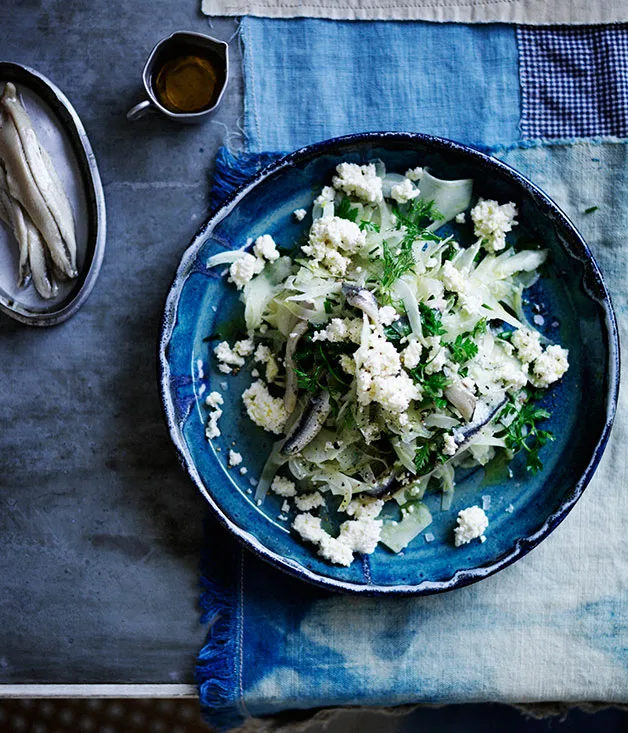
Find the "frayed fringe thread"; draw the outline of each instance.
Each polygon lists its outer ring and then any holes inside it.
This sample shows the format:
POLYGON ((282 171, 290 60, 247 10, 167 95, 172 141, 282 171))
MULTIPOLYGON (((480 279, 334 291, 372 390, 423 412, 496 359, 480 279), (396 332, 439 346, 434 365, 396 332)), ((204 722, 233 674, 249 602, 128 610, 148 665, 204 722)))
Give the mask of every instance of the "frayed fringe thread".
POLYGON ((226 730, 240 724, 244 719, 237 711, 239 688, 237 673, 237 661, 239 657, 238 612, 238 559, 240 550, 218 525, 214 519, 208 517, 205 521, 205 544, 201 560, 201 582, 203 590, 199 603, 202 609, 201 622, 210 624, 206 641, 198 656, 195 671, 195 680, 198 686, 201 710, 207 722, 220 730, 226 730))
POLYGON ((245 183, 262 169, 282 157, 281 153, 248 153, 242 152, 235 155, 226 147, 221 147, 217 153, 211 196, 211 210, 217 209, 233 191, 245 183))

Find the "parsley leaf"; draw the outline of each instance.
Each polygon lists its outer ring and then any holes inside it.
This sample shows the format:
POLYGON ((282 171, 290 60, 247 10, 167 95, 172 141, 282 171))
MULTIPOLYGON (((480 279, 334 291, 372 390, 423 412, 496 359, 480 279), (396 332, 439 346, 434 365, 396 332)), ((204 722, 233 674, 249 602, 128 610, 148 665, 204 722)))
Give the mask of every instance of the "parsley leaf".
POLYGON ((463 364, 477 355, 478 351, 478 347, 470 336, 458 335, 453 343, 448 343, 447 345, 451 352, 453 361, 459 364, 463 364))
POLYGON ((584 210, 584 214, 589 214, 594 212, 598 210, 599 208, 600 207, 596 205, 594 206, 588 207, 588 208, 584 210))
POLYGON ((398 344, 402 338, 408 336, 411 332, 411 328, 409 322, 404 318, 400 318, 389 326, 384 327, 383 331, 389 341, 393 342, 394 344, 398 344))
POLYGON ((422 389, 425 396, 434 400, 440 399, 444 390, 451 382, 444 373, 438 372, 429 375, 425 375, 425 370, 426 364, 419 364, 418 366, 408 370, 413 379, 422 389))
POLYGON ((440 311, 436 309, 431 308, 423 302, 419 302, 419 307, 422 320, 422 325, 425 331, 431 335, 436 336, 442 335, 446 333, 446 331, 442 326, 441 318, 442 318, 440 311))
POLYGON ((472 337, 483 334, 486 332, 488 326, 488 322, 487 318, 483 317, 477 322, 475 326, 471 332, 472 337))
POLYGON ((542 469, 543 465, 539 457, 539 451, 550 441, 554 440, 553 434, 549 431, 538 429, 537 422, 549 418, 550 414, 546 409, 537 407, 532 400, 520 406, 512 398, 501 413, 500 418, 507 417, 512 419, 505 427, 505 440, 507 448, 516 453, 522 450, 526 451, 527 457, 526 469, 532 473, 536 473, 542 469))
POLYGON ((437 372, 424 378, 421 384, 423 391, 428 397, 437 398, 441 397, 443 390, 449 385, 450 381, 442 372, 437 372))
POLYGON ((437 209, 433 200, 427 201, 417 197, 411 201, 408 211, 408 217, 416 227, 426 227, 436 221, 445 219, 442 213, 437 209))
POLYGON ((432 454, 430 443, 426 443, 423 445, 418 447, 415 456, 414 463, 419 474, 426 471, 430 466, 431 458, 431 452, 432 454))
POLYGON ((338 366, 341 354, 347 354, 351 352, 354 346, 345 342, 331 343, 312 342, 311 333, 307 332, 300 341, 300 347, 293 357, 298 388, 312 392, 316 392, 323 388, 327 388, 332 392, 344 392, 350 385, 350 379, 338 366))
POLYGON ((297 384, 298 388, 311 392, 318 392, 322 387, 320 380, 322 375, 321 374, 323 367, 321 366, 316 367, 310 374, 297 366, 295 368, 295 372, 297 376, 297 384))
POLYGON ((359 227, 361 231, 370 231, 380 233, 380 226, 375 223, 370 221, 363 220, 359 222, 359 227))
POLYGON ((350 201, 347 197, 343 197, 339 204, 335 208, 334 214, 339 217, 355 222, 357 219, 358 214, 358 210, 352 206, 350 201))
POLYGON ((416 451, 414 460, 415 466, 419 475, 427 473, 435 468, 438 463, 445 463, 448 458, 442 454, 443 442, 443 435, 441 433, 419 445, 416 451))

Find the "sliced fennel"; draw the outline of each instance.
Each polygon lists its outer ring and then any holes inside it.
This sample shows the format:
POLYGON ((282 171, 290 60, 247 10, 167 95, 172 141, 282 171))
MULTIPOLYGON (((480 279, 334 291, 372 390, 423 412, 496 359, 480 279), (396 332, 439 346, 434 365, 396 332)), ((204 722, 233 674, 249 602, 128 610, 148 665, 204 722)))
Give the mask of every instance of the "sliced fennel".
POLYGON ((426 528, 432 523, 432 516, 428 508, 424 503, 420 502, 411 502, 404 507, 403 516, 401 520, 397 522, 385 522, 381 532, 380 541, 395 553, 399 553, 426 528))
MULTIPOLYGON (((254 382, 244 396, 247 413, 256 424, 278 436, 263 469, 254 499, 263 503, 277 475, 296 484, 297 498, 282 498, 301 519, 294 526, 330 560, 344 565, 354 551, 371 552, 373 535, 394 552, 399 552, 433 521, 423 501, 433 490, 440 491, 443 511, 452 505, 457 467, 482 467, 497 454, 525 452, 531 470, 539 470, 539 453, 552 437, 537 426, 548 414, 533 401, 567 370, 567 354, 534 329, 524 314, 525 290, 536 281, 548 254, 543 248, 517 251, 504 236, 515 225, 516 208, 484 201, 482 226, 470 241, 460 242, 457 233, 440 236, 439 229, 465 211, 475 224, 476 208, 471 209, 473 180, 442 180, 429 171, 412 171, 413 179, 386 169, 380 160, 369 166, 342 166, 313 206, 310 234, 288 257, 273 249, 267 237, 253 248, 221 253, 209 259, 208 266, 228 265, 244 306, 246 340, 214 347, 223 373, 247 368, 254 382), (399 523, 377 518, 383 505, 392 501, 403 514, 399 523), (322 530, 321 521, 336 512, 340 528, 334 536, 322 530), (490 222, 486 211, 498 212, 490 222)), ((296 243, 280 242, 287 249, 296 243)))

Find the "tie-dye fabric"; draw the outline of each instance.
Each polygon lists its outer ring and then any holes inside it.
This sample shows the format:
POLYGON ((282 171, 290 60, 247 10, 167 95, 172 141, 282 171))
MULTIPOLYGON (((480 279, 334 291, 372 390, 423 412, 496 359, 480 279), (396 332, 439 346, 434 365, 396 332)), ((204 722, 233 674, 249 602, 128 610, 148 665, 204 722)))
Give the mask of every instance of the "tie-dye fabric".
MULTIPOLYGON (((408 703, 575 701, 628 702, 628 547, 623 519, 628 512, 627 475, 627 396, 622 393, 613 435, 593 482, 566 521, 537 549, 521 561, 481 583, 446 594, 416 599, 370 599, 335 595, 290 578, 253 557, 209 520, 204 563, 204 620, 212 622, 206 645, 199 655, 197 674, 202 707, 209 721, 226 729, 248 716, 339 705, 396 705, 408 703)), ((612 293, 624 344, 628 325, 628 287, 624 241, 628 223, 628 147, 618 138, 522 141, 519 76, 522 46, 517 50, 515 28, 481 29, 423 24, 335 24, 322 21, 272 21, 246 18, 242 28, 245 45, 246 130, 251 151, 284 150, 337 134, 368 129, 410 129, 452 137, 488 150, 532 179, 561 205, 589 242, 612 293), (466 109, 446 108, 445 89, 458 101, 465 86, 466 109), (384 71, 362 68, 377 55, 373 49, 383 49, 384 71), (352 83, 342 67, 351 63, 352 83), (372 48, 342 47, 355 42, 372 48)), ((246 154, 235 158, 223 150, 217 164, 216 193, 218 198, 271 157, 246 154)))

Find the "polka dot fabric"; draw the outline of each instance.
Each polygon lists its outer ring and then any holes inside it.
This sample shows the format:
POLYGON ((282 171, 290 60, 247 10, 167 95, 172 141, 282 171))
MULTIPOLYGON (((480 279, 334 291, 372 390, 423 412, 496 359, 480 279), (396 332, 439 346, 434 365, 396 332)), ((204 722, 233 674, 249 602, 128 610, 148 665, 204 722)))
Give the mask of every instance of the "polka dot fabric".
POLYGON ((110 699, 20 699, 16 700, 0 700, 0 732, 5 733, 211 733, 212 729, 200 721, 198 700, 110 699))
POLYGON ((592 26, 543 28, 523 26, 517 28, 522 96, 521 127, 522 137, 527 139, 550 138, 576 138, 606 136, 628 137, 628 23, 611 26, 592 26))

